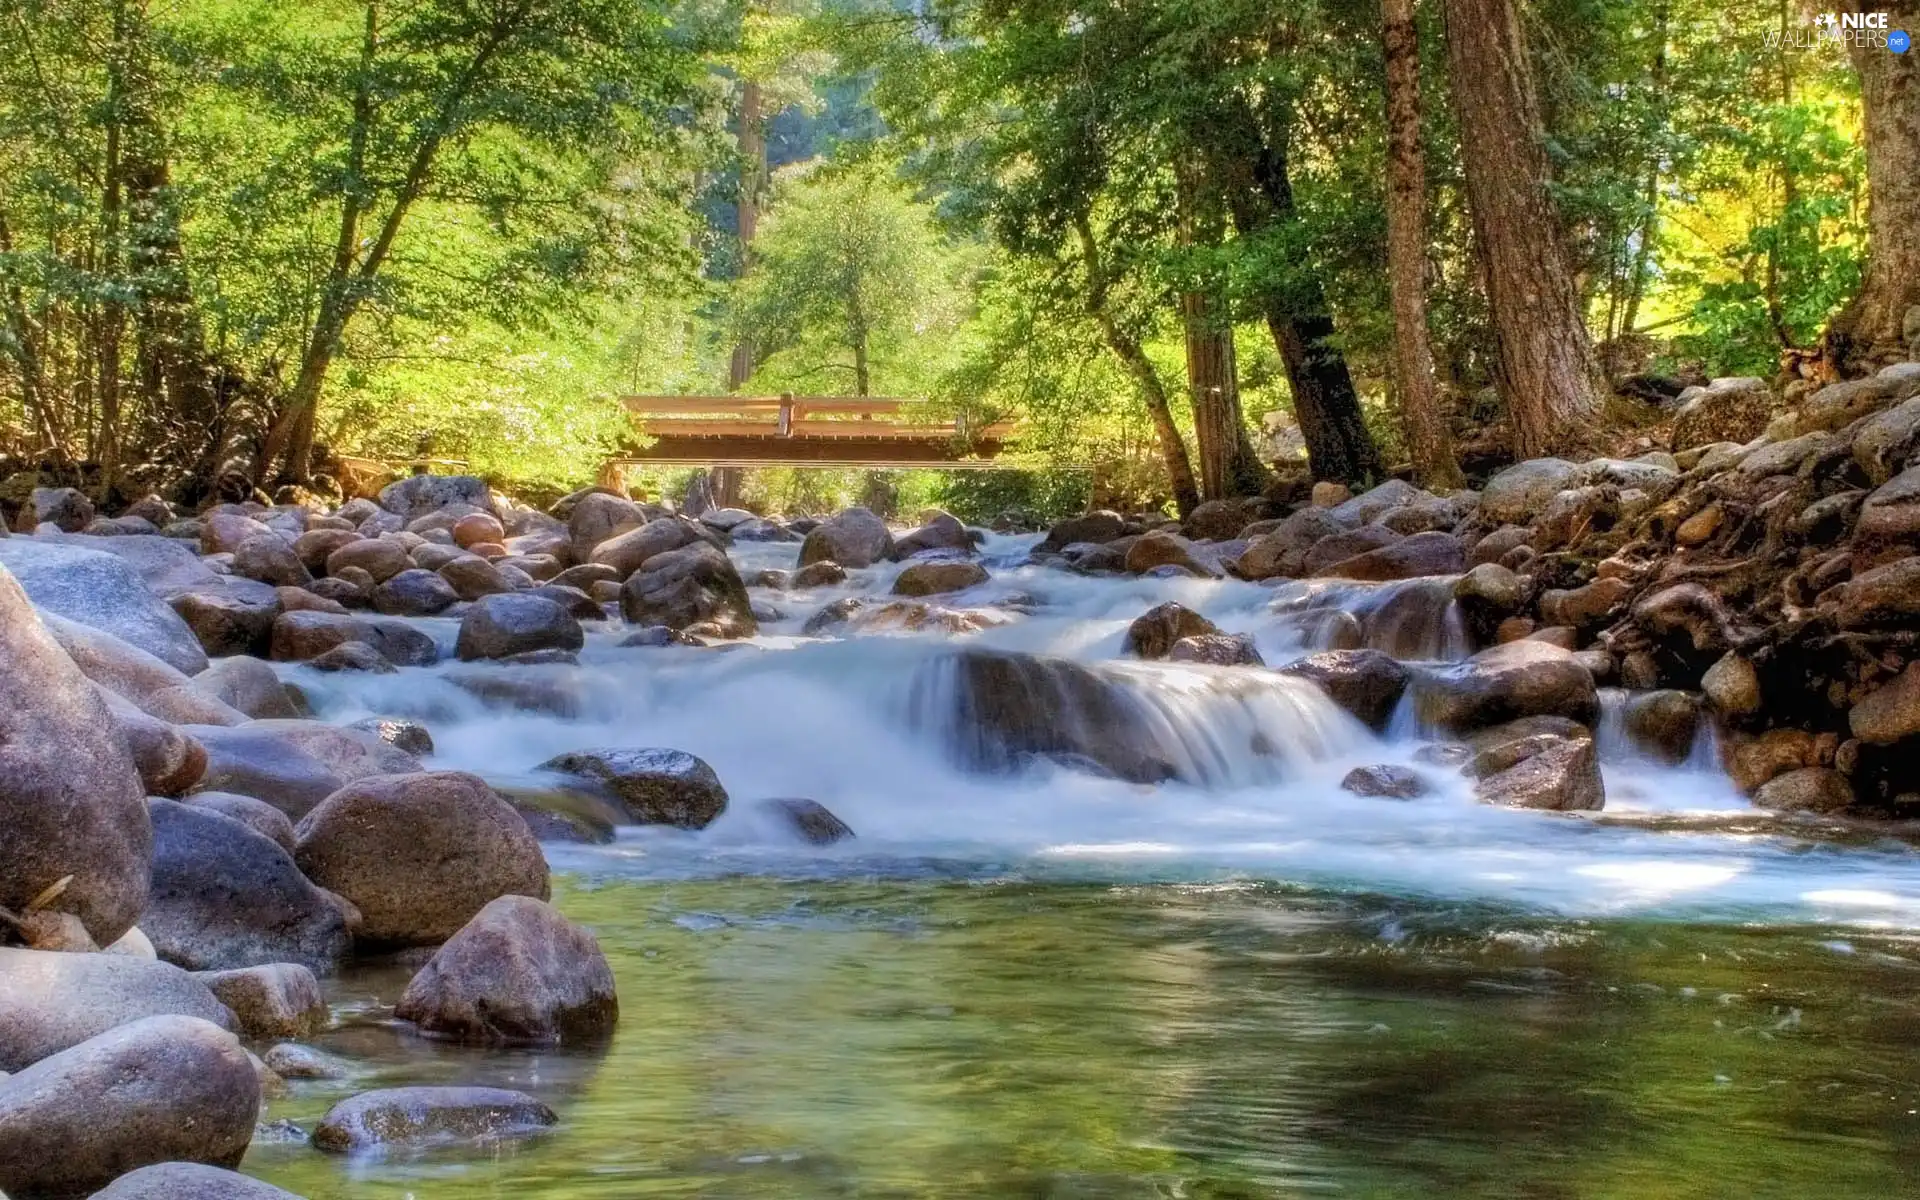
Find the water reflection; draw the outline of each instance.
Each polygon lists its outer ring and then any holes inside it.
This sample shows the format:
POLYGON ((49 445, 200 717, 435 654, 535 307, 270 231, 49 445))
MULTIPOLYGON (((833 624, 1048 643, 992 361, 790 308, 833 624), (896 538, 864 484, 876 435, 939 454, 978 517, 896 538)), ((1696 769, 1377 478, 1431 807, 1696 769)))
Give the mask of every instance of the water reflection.
POLYGON ((303 1085, 269 1115, 308 1123, 339 1095, 391 1080, 502 1083, 550 1097, 565 1123, 553 1136, 486 1154, 344 1164, 296 1146, 256 1145, 247 1169, 312 1197, 1241 1197, 1319 1194, 1375 1196, 1886 1196, 1905 1192, 1920 1126, 1920 1008, 1911 939, 1826 932, 1519 919, 1504 910, 1327 896, 1245 884, 1124 886, 999 882, 726 879, 652 883, 613 878, 562 886, 561 906, 597 929, 619 975, 624 1020, 608 1056, 451 1050, 411 1038, 382 1022, 405 973, 355 975, 336 984, 352 1020, 319 1041, 368 1065, 363 1078, 303 1085))

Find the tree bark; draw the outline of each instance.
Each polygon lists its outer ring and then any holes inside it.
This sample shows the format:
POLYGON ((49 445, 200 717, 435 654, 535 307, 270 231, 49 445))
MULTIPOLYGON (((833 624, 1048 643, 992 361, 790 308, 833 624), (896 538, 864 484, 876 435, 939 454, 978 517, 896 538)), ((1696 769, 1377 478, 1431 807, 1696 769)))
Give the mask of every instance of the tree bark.
MULTIPOLYGON (((1238 388, 1237 363, 1232 326, 1222 303, 1203 285, 1180 295, 1188 383, 1200 466, 1200 496, 1207 500, 1258 494, 1266 482, 1245 425, 1238 388)), ((1195 155, 1177 156, 1174 168, 1178 185, 1178 220, 1181 243, 1189 248, 1217 245, 1223 232, 1216 198, 1208 193, 1205 176, 1195 155)))
MULTIPOLYGON (((1861 290, 1830 324, 1826 339, 1828 357, 1842 374, 1862 374, 1912 351, 1916 332, 1906 318, 1920 303, 1920 48, 1896 54, 1885 46, 1857 40, 1849 52, 1861 85, 1869 195, 1867 264, 1861 290)), ((1920 0, 1875 0, 1869 5, 1849 4, 1846 9, 1887 12, 1889 28, 1920 34, 1920 0)))
POLYGON ((1382 12, 1387 118, 1387 241, 1393 332, 1395 378, 1404 432, 1417 478, 1428 489, 1455 489, 1466 483, 1454 455, 1450 430, 1438 399, 1426 309, 1426 180, 1421 133, 1419 44, 1413 0, 1382 0, 1382 12))
POLYGON ((1565 244, 1559 214, 1551 196, 1543 124, 1516 0, 1445 0, 1446 37, 1472 220, 1497 345, 1496 384, 1514 425, 1516 455, 1523 459, 1585 450, 1593 440, 1604 393, 1565 244))
MULTIPOLYGON (((737 227, 740 275, 744 276, 750 268, 768 167, 764 132, 761 88, 757 82, 744 81, 741 90, 738 136, 741 178, 737 204, 737 227)), ((755 361, 752 343, 743 337, 731 350, 728 377, 728 391, 737 391, 753 373, 755 361)))
MULTIPOLYGON (((1345 357, 1334 342, 1335 325, 1319 279, 1305 263, 1295 266, 1296 278, 1283 298, 1276 290, 1261 298, 1262 311, 1287 370, 1295 413, 1308 449, 1310 468, 1315 478, 1361 483, 1383 473, 1378 452, 1365 426, 1345 357)), ((1208 156, 1207 169, 1225 197, 1235 227, 1242 236, 1257 236, 1295 219, 1285 127, 1270 133, 1262 128, 1249 103, 1237 99, 1224 106, 1204 129, 1196 131, 1208 156)))
POLYGON ((1189 516, 1200 500, 1186 446, 1173 418, 1167 391, 1140 341, 1119 323, 1107 302, 1109 282, 1089 218, 1084 213, 1076 215, 1075 226, 1086 274, 1086 308, 1098 325, 1109 348, 1139 388, 1155 431, 1157 442, 1176 507, 1182 518, 1189 516))

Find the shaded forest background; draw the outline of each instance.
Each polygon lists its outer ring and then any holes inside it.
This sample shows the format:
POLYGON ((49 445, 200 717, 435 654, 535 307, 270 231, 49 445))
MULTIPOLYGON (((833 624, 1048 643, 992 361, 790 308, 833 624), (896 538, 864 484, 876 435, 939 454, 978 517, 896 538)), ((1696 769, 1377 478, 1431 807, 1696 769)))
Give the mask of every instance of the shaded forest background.
MULTIPOLYGON (((1270 0, 14 0, 0 29, 0 491, 76 482, 110 503, 157 490, 190 500, 230 487, 335 489, 345 457, 457 460, 513 489, 557 492, 592 481, 601 459, 632 439, 619 394, 740 391, 915 396, 943 415, 1022 421, 1017 474, 908 480, 910 496, 967 509, 1163 505, 1260 489, 1272 464, 1310 454, 1312 477, 1362 481, 1401 468, 1445 484, 1516 455, 1625 445, 1687 383, 1727 374, 1832 376, 1871 369, 1920 300, 1915 244, 1920 98, 1913 58, 1822 38, 1811 10, 1776 0, 1392 0, 1381 4, 1270 0)), ((760 471, 748 498, 775 509, 829 508, 863 485, 850 473, 760 471)))

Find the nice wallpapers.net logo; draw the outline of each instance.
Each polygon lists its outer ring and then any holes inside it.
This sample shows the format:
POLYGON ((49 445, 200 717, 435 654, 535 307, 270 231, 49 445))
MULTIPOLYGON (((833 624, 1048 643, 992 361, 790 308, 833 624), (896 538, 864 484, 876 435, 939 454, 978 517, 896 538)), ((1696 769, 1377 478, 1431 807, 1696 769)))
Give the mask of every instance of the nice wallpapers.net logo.
POLYGON ((1768 48, 1814 50, 1868 47, 1901 54, 1908 52, 1911 46, 1910 31, 1891 27, 1889 14, 1882 12, 1827 13, 1813 15, 1801 30, 1770 30, 1764 35, 1768 48))

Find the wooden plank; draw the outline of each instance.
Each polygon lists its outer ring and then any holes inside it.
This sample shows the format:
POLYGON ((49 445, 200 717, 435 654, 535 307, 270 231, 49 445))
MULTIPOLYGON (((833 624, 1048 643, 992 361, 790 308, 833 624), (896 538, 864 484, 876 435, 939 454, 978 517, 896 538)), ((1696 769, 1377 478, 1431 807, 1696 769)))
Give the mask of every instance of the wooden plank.
MULTIPOLYGON (((788 440, 813 439, 915 439, 950 440, 958 434, 954 424, 909 425, 904 423, 796 419, 790 423, 788 440)), ((641 421, 636 423, 641 432, 651 437, 721 437, 758 436, 780 441, 779 422, 740 418, 707 420, 682 419, 641 421)))
POLYGON ((967 459, 959 459, 950 440, 898 438, 840 439, 793 438, 782 439, 745 435, 726 437, 662 437, 651 446, 619 460, 658 465, 755 465, 944 466, 997 456, 1003 446, 997 441, 983 442, 971 447, 967 459))
POLYGON ((777 412, 785 402, 798 409, 818 413, 854 415, 877 415, 898 413, 912 402, 898 398, 863 398, 800 396, 623 396, 620 401, 629 411, 639 414, 718 414, 734 412, 777 412))

